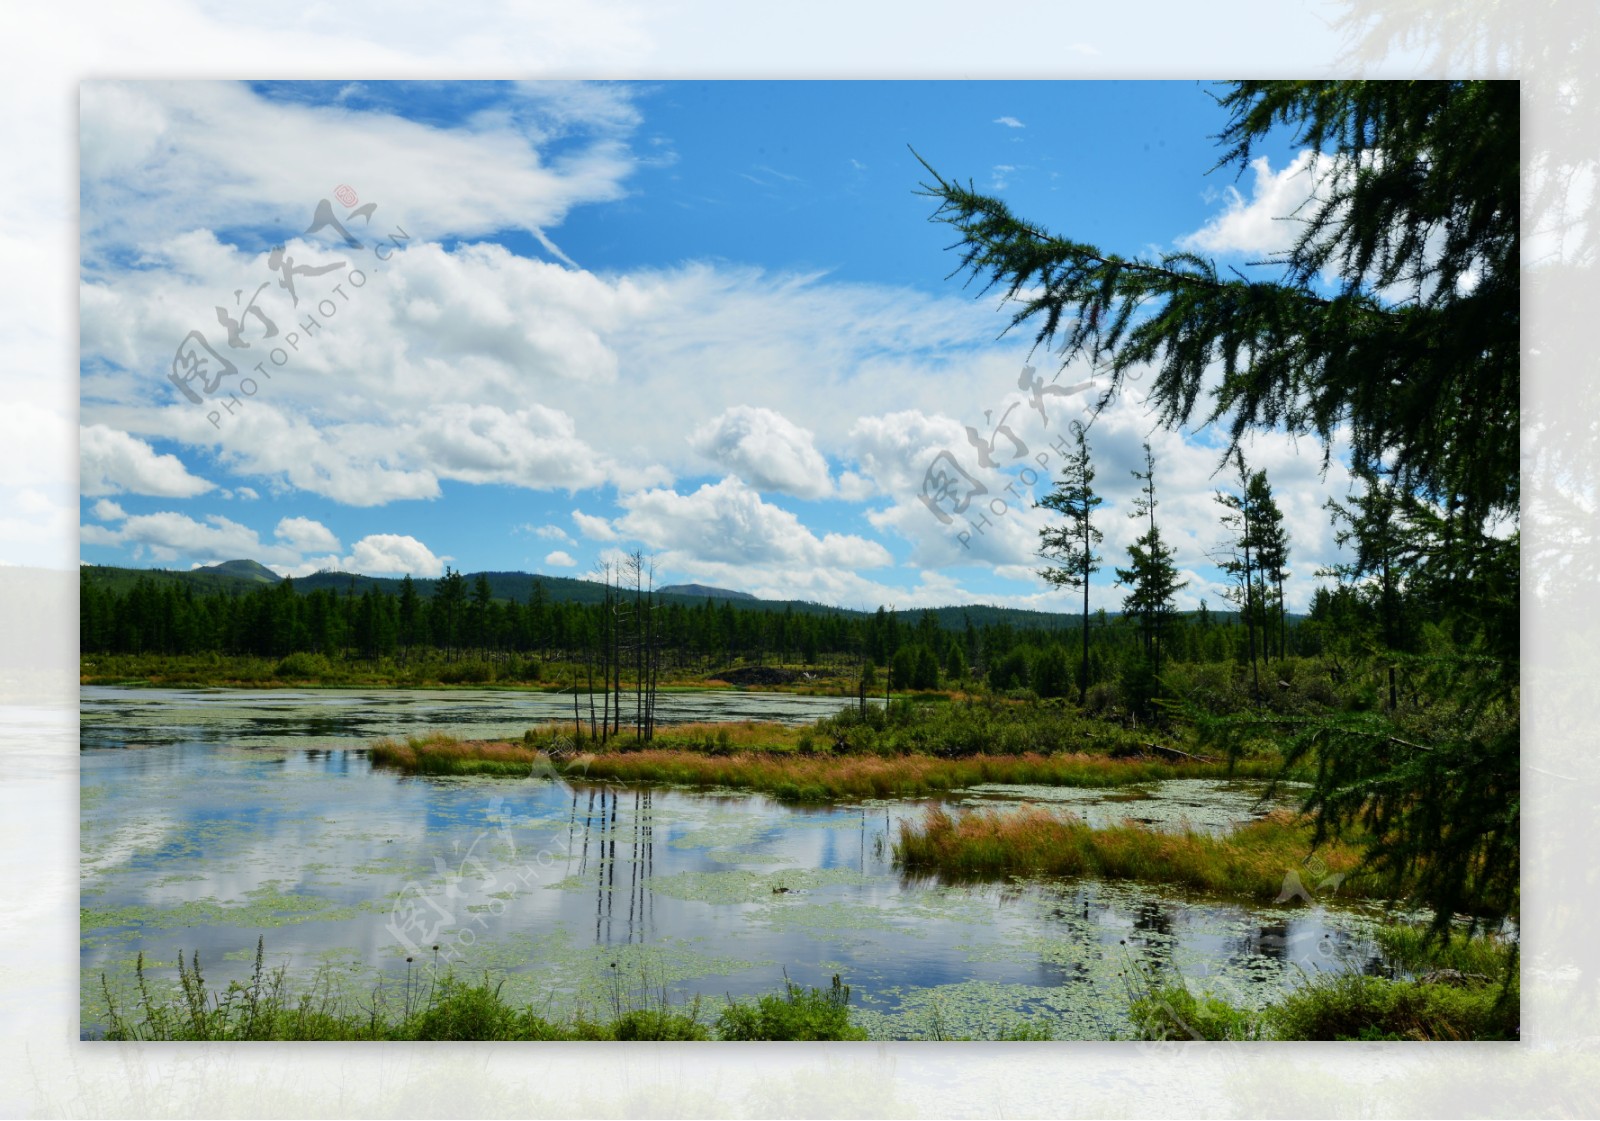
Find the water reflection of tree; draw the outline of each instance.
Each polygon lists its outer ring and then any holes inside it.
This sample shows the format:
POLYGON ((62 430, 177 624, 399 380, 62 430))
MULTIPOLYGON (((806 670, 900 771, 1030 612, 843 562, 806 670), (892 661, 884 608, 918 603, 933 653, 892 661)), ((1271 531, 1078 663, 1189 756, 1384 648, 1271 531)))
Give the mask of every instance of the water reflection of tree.
POLYGON ((568 853, 577 852, 577 875, 582 881, 593 877, 596 904, 594 934, 596 943, 648 941, 653 925, 654 911, 649 882, 653 874, 653 793, 649 788, 626 791, 604 786, 588 790, 579 827, 580 792, 574 787, 569 818, 568 853), (623 905, 618 902, 618 841, 626 830, 624 861, 628 865, 626 915, 623 920, 623 905), (617 823, 623 793, 631 793, 632 810, 622 827, 617 823))
POLYGON ((1257 966, 1263 959, 1284 967, 1289 963, 1290 922, 1286 919, 1280 921, 1258 922, 1229 941, 1229 962, 1247 967, 1246 971, 1253 981, 1260 982, 1270 978, 1257 966))

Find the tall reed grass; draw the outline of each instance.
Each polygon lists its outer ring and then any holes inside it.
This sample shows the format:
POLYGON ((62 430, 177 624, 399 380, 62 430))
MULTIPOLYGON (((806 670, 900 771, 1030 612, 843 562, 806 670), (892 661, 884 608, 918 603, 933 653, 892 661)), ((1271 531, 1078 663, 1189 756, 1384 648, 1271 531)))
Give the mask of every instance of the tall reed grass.
MULTIPOLYGON (((985 755, 948 759, 926 755, 878 756, 805 756, 751 752, 720 756, 694 752, 658 749, 584 757, 586 778, 665 783, 699 787, 726 787, 764 792, 782 801, 802 803, 936 795, 985 783, 994 783, 1104 788, 1176 778, 1220 778, 1230 774, 1226 764, 1172 763, 1150 760, 1121 760, 1089 755, 985 755)), ((1260 760, 1247 760, 1235 765, 1233 776, 1267 778, 1277 774, 1276 766, 1260 760)))
POLYGON ((1008 811, 982 810, 957 816, 942 807, 929 807, 921 823, 903 822, 893 850, 898 863, 909 872, 925 872, 953 880, 982 880, 1017 875, 1082 876, 1164 883, 1198 891, 1272 901, 1291 887, 1305 887, 1309 893, 1332 878, 1340 895, 1381 895, 1378 883, 1357 873, 1361 850, 1346 842, 1327 842, 1315 853, 1327 871, 1303 879, 1300 873, 1312 852, 1310 823, 1282 810, 1218 836, 1189 831, 1163 832, 1133 824, 1095 829, 1073 816, 1061 816, 1032 806, 1008 811))
POLYGON ((414 774, 441 775, 490 775, 523 776, 550 769, 549 755, 535 748, 504 742, 464 741, 442 733, 408 737, 404 742, 388 739, 378 741, 370 746, 370 758, 375 766, 391 768, 414 774))

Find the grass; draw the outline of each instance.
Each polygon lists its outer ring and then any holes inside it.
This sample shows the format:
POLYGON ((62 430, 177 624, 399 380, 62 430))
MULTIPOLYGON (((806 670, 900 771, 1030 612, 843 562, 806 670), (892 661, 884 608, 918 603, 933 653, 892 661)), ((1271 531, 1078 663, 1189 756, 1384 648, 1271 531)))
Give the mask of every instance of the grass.
MULTIPOLYGON (((1016 875, 1083 876, 1165 883, 1208 893, 1271 901, 1283 894, 1289 872, 1299 875, 1312 851, 1310 822, 1281 810, 1216 837, 1191 831, 1163 832, 1132 824, 1096 829, 1079 819, 1028 806, 1007 812, 985 810, 954 816, 942 807, 929 807, 921 823, 903 822, 893 851, 902 868, 958 881, 998 878, 1016 875)), ((1347 842, 1327 842, 1316 851, 1327 872, 1300 881, 1310 892, 1330 876, 1349 877, 1335 883, 1340 894, 1381 896, 1380 885, 1357 873, 1361 849, 1347 842)))
MULTIPOLYGON (((534 654, 499 653, 486 657, 471 652, 447 659, 440 650, 418 648, 407 658, 388 656, 373 660, 299 651, 280 658, 207 652, 180 654, 87 653, 80 656, 80 685, 202 686, 236 688, 497 688, 570 694, 575 677, 584 697, 591 667, 568 661, 546 661, 534 654)), ((812 678, 784 685, 748 687, 756 691, 817 695, 854 696, 853 679, 838 667, 811 667, 812 678)), ((734 687, 695 668, 667 670, 660 683, 661 692, 727 691, 734 687)), ((624 675, 625 702, 631 704, 635 683, 624 675)))
POLYGON ((1489 933, 1467 937, 1456 934, 1446 940, 1422 927, 1392 924, 1379 931, 1378 940, 1387 960, 1400 969, 1418 973, 1451 970, 1470 977, 1493 978, 1501 976, 1514 962, 1514 945, 1507 939, 1489 933))
MULTIPOLYGON (((586 778, 632 782, 656 782, 698 787, 729 787, 766 793, 781 801, 803 803, 937 795, 986 783, 1022 784, 1103 788, 1175 778, 1219 778, 1228 775, 1226 764, 1177 764, 1148 760, 1120 760, 1084 754, 1058 755, 1025 754, 1016 756, 985 755, 955 759, 921 755, 894 756, 820 756, 751 752, 722 756, 682 750, 652 749, 622 753, 598 753, 584 757, 586 778)), ((1262 761, 1241 761, 1232 772, 1235 777, 1272 777, 1278 768, 1262 761)))
POLYGON ((1266 1012, 1267 1027, 1273 1038, 1301 1040, 1460 1041, 1472 1040, 1514 1040, 1520 1038, 1520 1003, 1516 985, 1506 988, 1490 982, 1430 982, 1419 980, 1393 981, 1379 977, 1345 974, 1323 979, 1294 992, 1266 1012))
MULTIPOLYGON (((986 783, 1111 788, 1178 778, 1274 778, 1282 770, 1276 758, 1257 757, 1225 762, 1170 761, 1164 758, 1114 757, 1104 751, 1034 751, 949 754, 890 750, 881 742, 874 751, 855 751, 835 738, 840 728, 876 736, 903 731, 907 725, 938 729, 970 729, 963 705, 917 706, 896 702, 895 712, 866 719, 842 714, 799 729, 768 722, 695 723, 663 727, 648 746, 629 738, 598 745, 585 735, 574 737, 571 723, 551 722, 527 730, 520 741, 463 741, 444 733, 377 742, 371 748, 373 764, 416 774, 446 775, 493 774, 520 776, 554 768, 592 780, 673 784, 697 788, 730 788, 756 791, 789 803, 820 803, 880 798, 936 796, 986 783)), ((1009 710, 1002 705, 998 719, 991 712, 975 719, 1004 721, 1009 710)), ((1033 714, 1017 710, 1014 722, 1034 723, 1033 714)))
POLYGON ((1428 938, 1419 928, 1398 925, 1382 928, 1378 941, 1387 949, 1394 946, 1406 959, 1392 964, 1426 971, 1422 977, 1394 979, 1357 973, 1317 974, 1273 1004, 1259 1010, 1239 1008, 1213 995, 1193 993, 1181 979, 1159 985, 1140 973, 1137 985, 1130 987, 1130 1013, 1140 1038, 1193 1040, 1458 1041, 1516 1040, 1520 1038, 1520 995, 1516 944, 1492 936, 1456 937, 1448 943, 1428 938), (1482 974, 1458 969, 1462 964, 1480 965, 1482 974))
POLYGON ((742 721, 738 722, 701 722, 662 726, 656 732, 651 745, 656 748, 725 753, 737 751, 780 751, 797 749, 805 738, 806 730, 772 722, 742 721))
POLYGON ((232 982, 224 992, 208 992, 197 953, 187 963, 179 954, 177 991, 156 996, 147 977, 142 953, 135 967, 137 998, 133 1009, 120 1009, 103 974, 102 987, 109 1013, 105 1039, 123 1041, 493 1040, 590 1041, 742 1040, 861 1040, 867 1035, 849 1021, 849 988, 836 976, 828 989, 808 988, 785 981, 785 991, 748 1002, 730 1001, 708 1022, 698 998, 685 1005, 671 1005, 662 989, 642 1001, 629 1000, 618 986, 607 1015, 553 1019, 528 1006, 514 1006, 501 996, 503 982, 461 980, 448 972, 427 983, 415 982, 409 970, 402 994, 378 989, 365 1004, 336 997, 323 972, 299 993, 292 990, 283 967, 269 971, 264 967, 264 943, 259 941, 250 982, 232 982))
POLYGON ((499 775, 524 777, 550 768, 550 757, 543 751, 523 745, 504 742, 464 741, 442 733, 435 733, 425 736, 412 736, 401 742, 391 739, 383 739, 371 745, 370 756, 374 766, 391 768, 414 774, 439 775, 499 775))
POLYGON ((850 990, 836 973, 829 989, 804 989, 786 980, 784 994, 762 996, 752 1004, 730 1004, 720 1015, 717 1022, 719 1038, 732 1041, 788 1040, 801 1041, 863 1040, 868 1038, 866 1031, 850 1025, 848 1013, 850 990))
POLYGON ((1136 966, 1130 966, 1129 1008, 1140 1039, 1240 1040, 1415 1041, 1515 1040, 1520 1038, 1519 950, 1516 941, 1490 934, 1454 934, 1447 939, 1431 934, 1424 927, 1393 923, 1378 930, 1377 939, 1392 967, 1419 975, 1400 979, 1353 973, 1320 973, 1264 1009, 1239 1008, 1211 994, 1194 994, 1180 978, 1159 984, 1136 966))

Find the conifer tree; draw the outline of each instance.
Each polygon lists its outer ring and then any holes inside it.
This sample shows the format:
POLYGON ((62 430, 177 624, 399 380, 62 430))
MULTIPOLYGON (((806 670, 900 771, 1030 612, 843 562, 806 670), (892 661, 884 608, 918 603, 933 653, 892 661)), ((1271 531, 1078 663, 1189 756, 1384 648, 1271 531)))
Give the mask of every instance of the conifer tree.
POLYGON ((1157 504, 1154 482, 1154 458, 1149 443, 1144 443, 1145 468, 1142 472, 1136 469, 1132 473, 1142 484, 1129 516, 1148 519, 1148 529, 1129 547, 1130 567, 1116 569, 1117 582, 1130 588, 1123 605, 1125 613, 1139 622, 1142 649, 1159 681, 1165 627, 1173 612, 1175 592, 1187 586, 1187 581, 1178 581, 1174 550, 1163 543, 1155 517, 1157 504))
POLYGON ((1342 581, 1375 581, 1364 586, 1365 597, 1379 621, 1380 635, 1386 662, 1389 711, 1399 706, 1394 655, 1407 646, 1403 625, 1402 580, 1407 554, 1419 551, 1419 544, 1404 521, 1402 496, 1394 484, 1373 470, 1360 470, 1355 475, 1363 488, 1349 495, 1344 503, 1330 498, 1326 504, 1336 528, 1335 541, 1342 548, 1353 545, 1354 559, 1324 571, 1342 581))
POLYGON ((1266 594, 1260 597, 1263 608, 1264 645, 1269 655, 1275 638, 1279 660, 1287 656, 1287 632, 1284 584, 1288 576, 1289 539, 1281 513, 1264 469, 1251 476, 1251 505, 1259 582, 1266 594), (1274 636, 1268 622, 1276 623, 1274 636), (1270 602, 1271 612, 1265 609, 1270 602))
POLYGON ((412 646, 420 636, 419 600, 412 577, 408 572, 402 579, 398 608, 399 643, 408 658, 412 646))
POLYGON ((1079 705, 1086 703, 1089 657, 1089 582, 1101 559, 1093 550, 1103 539, 1102 533, 1093 526, 1093 511, 1104 501, 1091 489, 1095 474, 1090 458, 1084 426, 1075 420, 1070 428, 1076 450, 1068 454, 1055 487, 1038 505, 1064 515, 1065 521, 1061 526, 1048 526, 1038 531, 1041 542, 1038 555, 1061 563, 1039 571, 1039 575, 1049 583, 1082 591, 1081 658, 1079 670, 1079 705))
POLYGON ((1130 589, 1123 602, 1124 613, 1140 623, 1142 650, 1159 677, 1168 624, 1175 610, 1174 599, 1176 592, 1187 586, 1187 581, 1179 580, 1175 562, 1175 550, 1164 544, 1158 526, 1153 525, 1128 548, 1131 567, 1115 569, 1118 582, 1130 589))
POLYGON ((1259 583, 1256 554, 1258 547, 1255 501, 1260 488, 1251 489, 1254 479, 1241 453, 1235 453, 1237 468, 1237 493, 1218 490, 1214 498, 1224 509, 1223 524, 1232 536, 1224 544, 1219 566, 1233 581, 1229 594, 1239 608, 1246 631, 1254 695, 1259 699, 1261 693, 1257 660, 1256 630, 1260 609, 1256 595, 1259 583))

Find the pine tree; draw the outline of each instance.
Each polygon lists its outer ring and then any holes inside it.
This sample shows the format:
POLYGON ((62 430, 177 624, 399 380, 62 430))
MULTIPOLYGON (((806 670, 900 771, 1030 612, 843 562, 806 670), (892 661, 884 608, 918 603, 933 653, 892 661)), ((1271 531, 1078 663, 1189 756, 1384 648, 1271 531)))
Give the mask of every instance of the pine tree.
POLYGON ((1330 498, 1326 504, 1336 528, 1335 539, 1339 547, 1354 546, 1354 560, 1324 571, 1342 581, 1376 581, 1364 586, 1366 600, 1379 621, 1381 642, 1385 652, 1389 711, 1398 707, 1397 671, 1393 655, 1410 646, 1404 623, 1402 581, 1408 555, 1422 551, 1423 547, 1405 521, 1403 497, 1393 483, 1374 471, 1364 470, 1355 474, 1363 489, 1348 495, 1345 504, 1330 498))
POLYGON ((1153 524, 1129 548, 1130 568, 1115 570, 1118 582, 1130 589, 1123 602, 1124 614, 1139 621, 1143 653, 1159 679, 1166 628, 1173 613, 1175 593, 1188 585, 1179 579, 1174 561, 1175 550, 1164 545, 1157 525, 1153 524))
POLYGON ((1102 559, 1092 551, 1103 539, 1102 533, 1093 526, 1093 511, 1104 501, 1091 489, 1095 474, 1090 458, 1084 426, 1075 420, 1070 428, 1076 450, 1068 454, 1054 489, 1038 505, 1064 515, 1064 525, 1041 528, 1038 556, 1061 562, 1037 573, 1049 583, 1082 591, 1081 659, 1079 675, 1079 705, 1085 704, 1088 680, 1089 623, 1089 581, 1102 559))
POLYGON ((436 628, 435 641, 446 650, 446 658, 453 661, 460 635, 466 597, 465 580, 461 573, 446 566, 445 576, 436 583, 433 596, 433 616, 436 628))
POLYGON ((1154 458, 1149 443, 1144 443, 1145 469, 1131 472, 1143 484, 1130 509, 1130 517, 1147 518, 1148 528, 1129 548, 1131 564, 1128 569, 1115 569, 1118 583, 1131 588, 1124 600, 1124 613, 1139 622, 1142 649, 1159 681, 1164 632, 1173 610, 1175 593, 1188 585, 1186 581, 1178 581, 1174 550, 1163 544, 1155 517, 1157 504, 1154 481, 1154 458))
POLYGON ((1241 453, 1236 453, 1238 493, 1217 490, 1215 499, 1224 509, 1223 524, 1232 536, 1224 544, 1219 566, 1233 581, 1229 595, 1240 609, 1241 621, 1245 625, 1254 696, 1259 699, 1261 693, 1257 660, 1256 630, 1260 609, 1256 595, 1258 584, 1256 553, 1258 546, 1254 498, 1259 495, 1259 487, 1252 491, 1253 477, 1241 453))
POLYGON ((1284 583, 1288 576, 1289 537, 1265 471, 1255 472, 1250 481, 1251 493, 1252 527, 1255 537, 1257 569, 1260 584, 1268 593, 1257 600, 1262 604, 1264 634, 1269 655, 1274 637, 1277 644, 1277 655, 1280 660, 1287 655, 1286 605, 1284 599, 1284 583), (1267 625, 1269 618, 1276 623, 1276 636, 1267 625))
POLYGON ((421 635, 419 598, 411 575, 407 573, 402 579, 398 608, 399 643, 408 659, 411 648, 418 640, 421 635))
POLYGON ((486 574, 481 572, 475 576, 470 604, 468 608, 468 628, 469 644, 481 652, 487 649, 491 644, 491 619, 492 591, 486 574))

